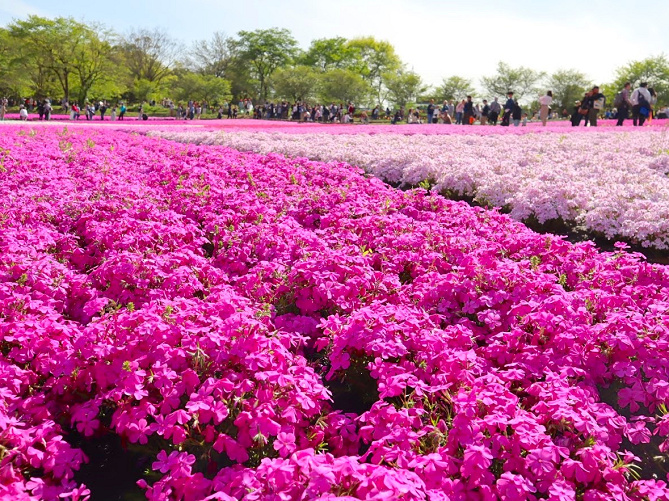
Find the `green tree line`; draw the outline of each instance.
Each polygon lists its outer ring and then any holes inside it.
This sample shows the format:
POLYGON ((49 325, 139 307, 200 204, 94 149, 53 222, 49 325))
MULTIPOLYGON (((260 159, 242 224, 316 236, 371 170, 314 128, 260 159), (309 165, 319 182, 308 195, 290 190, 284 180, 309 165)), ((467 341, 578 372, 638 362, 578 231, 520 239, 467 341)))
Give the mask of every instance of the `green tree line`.
MULTIPOLYGON (((313 40, 307 49, 301 49, 289 30, 277 28, 241 31, 232 37, 220 32, 187 47, 161 29, 135 28, 121 35, 100 24, 83 23, 71 18, 58 17, 53 19, 31 16, 22 20, 16 20, 0 29, 0 96, 66 99, 77 103, 101 99, 140 102, 168 98, 176 101, 199 100, 214 104, 246 98, 259 102, 274 100, 337 102, 351 101, 365 105, 385 104, 404 106, 428 100, 459 100, 468 95, 483 97, 503 96, 510 89, 519 98, 530 102, 547 89, 553 90, 556 106, 567 107, 580 97, 592 83, 583 73, 573 69, 560 70, 550 75, 524 67, 514 68, 500 61, 494 73, 481 79, 479 92, 471 80, 457 75, 448 76, 437 87, 430 87, 400 59, 391 43, 371 37, 347 38, 338 37, 313 40)), ((613 97, 626 80, 635 85, 646 80, 656 89, 662 103, 669 101, 669 62, 664 54, 629 63, 617 69, 615 81, 600 86, 613 97)))

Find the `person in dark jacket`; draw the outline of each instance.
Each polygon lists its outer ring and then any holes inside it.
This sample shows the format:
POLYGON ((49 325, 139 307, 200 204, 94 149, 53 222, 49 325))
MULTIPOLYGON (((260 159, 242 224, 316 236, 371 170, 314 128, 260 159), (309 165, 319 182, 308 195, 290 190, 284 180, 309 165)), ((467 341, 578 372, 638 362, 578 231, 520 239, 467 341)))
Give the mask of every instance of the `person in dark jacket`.
POLYGON ((481 110, 481 114, 480 121, 481 125, 487 125, 488 120, 488 116, 491 112, 491 108, 488 104, 487 100, 483 100, 483 106, 481 110))
POLYGON ((514 94, 511 90, 507 94, 507 100, 504 107, 504 114, 502 119, 501 126, 509 126, 511 118, 512 113, 514 108, 515 102, 513 98, 514 94))
POLYGON ((571 122, 573 127, 579 126, 581 121, 583 117, 583 115, 581 112, 581 108, 582 102, 580 101, 576 101, 572 113, 571 118, 571 122))
POLYGON ((474 104, 472 100, 472 96, 468 96, 464 105, 463 114, 462 125, 471 125, 471 119, 474 113, 474 104))
POLYGON ((497 121, 499 116, 499 114, 501 111, 501 106, 499 102, 497 97, 495 97, 493 102, 491 103, 490 108, 489 118, 491 125, 497 125, 497 121))
POLYGON ((512 111, 511 113, 514 126, 519 126, 521 121, 522 115, 522 110, 517 101, 518 100, 514 100, 513 105, 512 111))
POLYGON ((433 123, 433 118, 435 111, 436 107, 434 103, 434 99, 431 99, 429 104, 427 108, 427 123, 429 124, 433 123))
POLYGON ((590 92, 586 94, 582 108, 587 109, 586 122, 586 127, 589 121, 591 126, 597 126, 597 121, 600 110, 603 109, 605 101, 605 96, 600 91, 598 86, 594 86, 590 92))

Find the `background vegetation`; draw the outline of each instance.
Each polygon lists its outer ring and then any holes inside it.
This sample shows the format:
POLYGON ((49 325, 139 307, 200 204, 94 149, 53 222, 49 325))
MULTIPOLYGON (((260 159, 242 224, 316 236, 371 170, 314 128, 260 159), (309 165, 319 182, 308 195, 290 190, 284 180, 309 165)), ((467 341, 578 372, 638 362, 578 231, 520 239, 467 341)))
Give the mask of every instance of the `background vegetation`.
MULTIPOLYGON (((124 101, 131 103, 158 101, 167 98, 177 102, 191 99, 216 105, 248 98, 257 103, 280 100, 334 102, 352 101, 361 106, 410 107, 420 102, 463 99, 467 94, 483 98, 502 97, 511 88, 523 102, 530 103, 548 88, 553 89, 556 107, 568 108, 593 84, 586 75, 576 69, 563 69, 549 75, 526 67, 514 68, 500 61, 493 75, 482 77, 478 87, 470 80, 458 75, 447 75, 440 86, 430 87, 399 58, 391 43, 371 37, 348 39, 339 37, 314 40, 306 49, 301 49, 289 30, 277 28, 238 32, 234 37, 216 32, 210 39, 198 41, 187 47, 163 30, 140 28, 121 34, 99 25, 61 17, 53 19, 32 16, 0 28, 0 94, 17 101, 25 97, 63 99, 81 104, 94 100, 124 101)), ((669 61, 663 54, 628 63, 615 71, 615 81, 601 85, 610 102, 626 80, 634 85, 646 80, 657 90, 661 106, 669 103, 669 61)))

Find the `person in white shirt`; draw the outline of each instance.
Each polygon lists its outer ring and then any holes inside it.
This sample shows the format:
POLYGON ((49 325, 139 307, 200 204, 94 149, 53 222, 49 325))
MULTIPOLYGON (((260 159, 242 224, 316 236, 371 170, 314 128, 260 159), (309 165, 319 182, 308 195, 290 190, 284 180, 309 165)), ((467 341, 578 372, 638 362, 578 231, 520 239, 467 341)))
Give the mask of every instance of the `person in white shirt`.
POLYGON ((541 121, 543 126, 546 126, 547 121, 549 113, 549 109, 553 99, 552 91, 548 90, 546 95, 539 98, 540 110, 539 117, 541 121))
POLYGON ((645 82, 641 82, 639 87, 632 94, 630 99, 632 103, 632 117, 634 126, 642 126, 649 114, 652 98, 647 86, 649 85, 645 82), (644 111, 648 109, 648 113, 644 111))
POLYGON ((28 112, 26 108, 22 105, 20 108, 20 113, 19 111, 20 119, 20 120, 25 121, 29 120, 28 119, 28 112))

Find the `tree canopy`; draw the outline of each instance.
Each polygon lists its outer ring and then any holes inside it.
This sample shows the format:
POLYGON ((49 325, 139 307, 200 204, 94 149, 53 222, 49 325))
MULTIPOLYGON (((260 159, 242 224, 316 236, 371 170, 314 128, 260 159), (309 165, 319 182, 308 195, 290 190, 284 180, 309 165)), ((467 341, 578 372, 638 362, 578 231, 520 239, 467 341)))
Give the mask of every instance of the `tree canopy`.
POLYGON ((268 81, 275 70, 290 63, 297 54, 297 43, 288 29, 271 28, 252 31, 239 31, 237 40, 233 44, 236 59, 249 64, 252 69, 253 75, 258 82, 258 92, 260 100, 265 100, 268 95, 268 81))
POLYGON ((554 107, 562 109, 566 109, 570 110, 576 100, 580 100, 591 85, 589 79, 581 72, 571 69, 559 70, 550 75, 546 83, 547 90, 551 90, 553 94, 554 107))
POLYGON ((483 87, 490 95, 497 96, 502 96, 513 90, 515 98, 520 99, 535 92, 537 83, 545 76, 545 73, 533 70, 532 68, 520 67, 514 68, 503 62, 499 62, 497 68, 496 74, 481 79, 481 83, 483 87))
POLYGON ((440 100, 459 101, 470 95, 474 96, 476 93, 471 81, 470 80, 460 76, 451 76, 443 80, 442 85, 437 88, 436 93, 436 97, 440 100))
MULTIPOLYGON (((480 78, 479 89, 467 76, 453 75, 444 78, 440 85, 428 90, 420 74, 407 68, 390 42, 366 36, 349 39, 341 36, 315 39, 302 51, 289 29, 275 28, 240 31, 233 35, 217 32, 186 47, 161 28, 133 28, 124 33, 116 33, 101 24, 81 22, 69 17, 48 18, 32 15, 0 27, 0 94, 8 97, 63 98, 83 104, 88 100, 115 99, 142 101, 166 98, 214 101, 249 98, 261 103, 273 100, 303 100, 352 101, 361 106, 387 105, 402 106, 425 98, 459 100, 469 95, 492 99, 512 90, 519 100, 531 101, 551 88, 556 106, 565 108, 581 97, 591 82, 587 75, 575 69, 561 69, 549 75, 528 67, 513 67, 500 60, 494 73, 480 78)), ((613 82, 597 82, 611 101, 627 80, 635 86, 645 80, 658 94, 660 106, 669 103, 669 58, 662 54, 628 62, 617 69, 613 82)))

